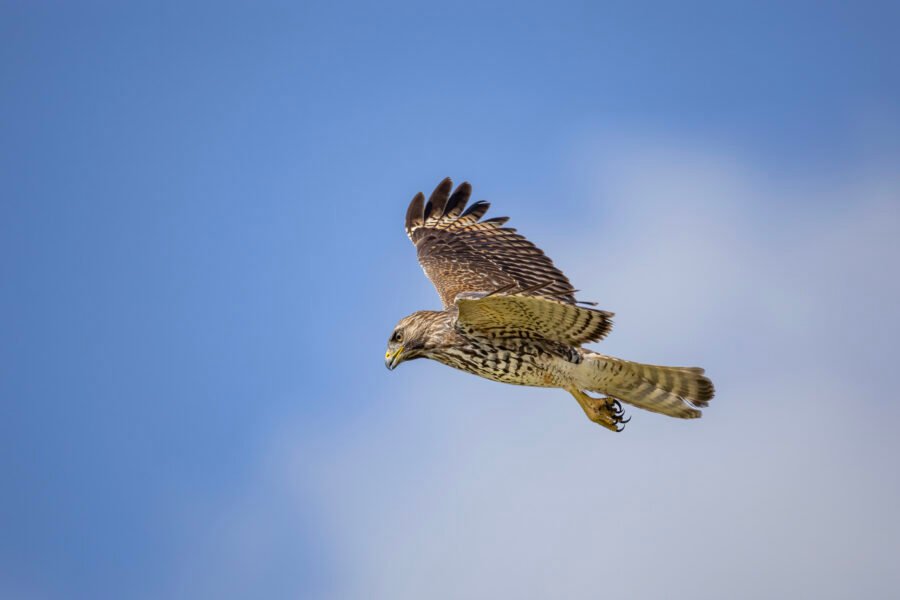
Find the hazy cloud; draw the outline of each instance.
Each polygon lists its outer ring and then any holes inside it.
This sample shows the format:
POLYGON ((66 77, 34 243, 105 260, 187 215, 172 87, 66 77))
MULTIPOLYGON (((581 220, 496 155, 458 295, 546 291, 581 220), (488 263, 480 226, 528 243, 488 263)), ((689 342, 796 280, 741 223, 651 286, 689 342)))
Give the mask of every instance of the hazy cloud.
POLYGON ((727 152, 649 142, 587 148, 579 160, 596 166, 597 179, 584 192, 585 217, 564 233, 532 232, 588 297, 617 312, 616 327, 603 351, 639 361, 704 365, 717 385, 718 395, 701 421, 681 422, 635 410, 627 432, 616 437, 588 422, 565 392, 503 386, 420 361, 370 383, 378 408, 352 419, 341 431, 313 431, 309 425, 284 426, 271 447, 263 448, 260 474, 210 535, 209 546, 223 545, 198 577, 227 583, 216 591, 236 590, 266 574, 254 557, 289 556, 293 548, 284 528, 301 520, 290 508, 312 515, 322 545, 323 595, 390 598, 805 597, 886 597, 900 589, 900 576, 892 563, 900 550, 898 442, 893 428, 900 411, 889 386, 898 331, 900 235, 900 181, 894 172, 858 169, 788 180, 727 152))

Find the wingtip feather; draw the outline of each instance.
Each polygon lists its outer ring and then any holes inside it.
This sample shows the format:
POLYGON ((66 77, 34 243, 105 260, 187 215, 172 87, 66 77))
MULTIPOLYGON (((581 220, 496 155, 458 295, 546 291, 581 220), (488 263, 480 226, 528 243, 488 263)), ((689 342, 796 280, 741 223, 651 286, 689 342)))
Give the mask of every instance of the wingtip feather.
POLYGON ((425 222, 436 220, 443 216, 445 207, 449 199, 453 184, 451 177, 445 177, 436 187, 430 196, 425 206, 424 213, 425 222))
POLYGON ((405 228, 408 235, 411 235, 414 229, 423 225, 424 223, 424 205, 425 199, 423 193, 419 192, 412 199, 408 208, 405 221, 405 228))
POLYGON ((442 217, 449 219, 456 218, 462 212, 469 200, 472 192, 472 186, 467 182, 463 182, 454 191, 445 205, 442 217))

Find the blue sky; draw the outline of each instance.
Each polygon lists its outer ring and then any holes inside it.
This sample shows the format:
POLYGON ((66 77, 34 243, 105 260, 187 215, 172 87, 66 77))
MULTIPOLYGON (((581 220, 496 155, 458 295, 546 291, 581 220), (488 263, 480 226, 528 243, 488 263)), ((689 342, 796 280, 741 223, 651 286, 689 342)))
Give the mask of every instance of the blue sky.
POLYGON ((900 239, 900 11, 895 3, 544 3, 401 4, 53 3, 0 3, 0 207, 0 486, 0 596, 21 598, 176 597, 596 597, 604 592, 635 597, 890 597, 900 588, 891 559, 900 549, 897 407, 892 389, 898 322, 900 239), (636 411, 628 433, 615 437, 589 423, 566 393, 501 386, 418 360, 389 374, 381 364, 386 338, 400 316, 439 304, 401 229, 407 201, 447 176, 466 181, 552 256, 584 294, 618 315, 605 352, 647 362, 705 365, 720 393, 702 421, 683 423, 636 411))

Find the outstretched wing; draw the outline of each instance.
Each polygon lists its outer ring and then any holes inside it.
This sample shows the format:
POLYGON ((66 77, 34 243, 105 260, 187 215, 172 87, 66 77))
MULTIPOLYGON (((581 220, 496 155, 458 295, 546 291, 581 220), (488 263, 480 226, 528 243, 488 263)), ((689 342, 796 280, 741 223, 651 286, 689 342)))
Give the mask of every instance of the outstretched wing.
POLYGON ((409 206, 406 217, 406 232, 416 247, 419 262, 437 290, 445 308, 450 307, 459 294, 469 292, 490 292, 503 288, 514 291, 540 287, 536 294, 571 304, 576 302, 571 284, 568 279, 541 250, 511 228, 503 226, 509 218, 501 217, 481 220, 490 206, 488 202, 478 201, 465 209, 473 188, 465 181, 451 193, 453 182, 447 177, 435 189, 426 204, 423 193, 416 194, 409 206))
POLYGON ((575 346, 603 339, 611 328, 613 313, 581 306, 555 299, 537 296, 516 294, 497 295, 462 294, 455 302, 459 310, 457 325, 465 331, 476 332, 497 337, 537 337, 575 346))

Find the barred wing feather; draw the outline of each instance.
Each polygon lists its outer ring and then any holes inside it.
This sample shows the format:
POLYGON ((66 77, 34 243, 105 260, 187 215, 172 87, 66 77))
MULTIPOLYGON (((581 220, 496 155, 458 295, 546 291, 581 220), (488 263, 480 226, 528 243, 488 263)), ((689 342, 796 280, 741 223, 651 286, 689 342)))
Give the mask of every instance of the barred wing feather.
POLYGON ((571 304, 576 302, 571 284, 568 279, 539 248, 511 228, 505 227, 507 216, 482 220, 490 205, 484 201, 479 201, 466 208, 472 189, 466 181, 453 190, 453 182, 447 177, 437 187, 426 202, 423 194, 419 193, 412 200, 407 212, 405 225, 407 234, 417 249, 418 260, 437 291, 445 308, 450 308, 459 294, 469 292, 489 292, 502 288, 512 287, 513 291, 543 285, 537 294, 571 304))
POLYGON ((515 337, 540 338, 574 346, 602 340, 611 329, 613 313, 579 306, 555 299, 531 295, 488 295, 479 298, 464 294, 457 298, 456 305, 459 311, 456 325, 465 331, 495 337, 515 337))

